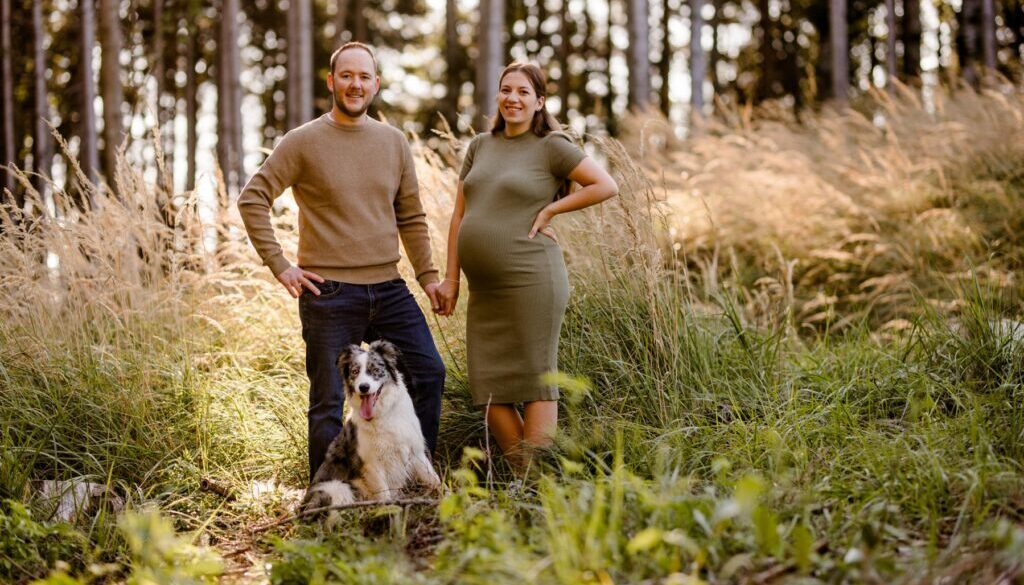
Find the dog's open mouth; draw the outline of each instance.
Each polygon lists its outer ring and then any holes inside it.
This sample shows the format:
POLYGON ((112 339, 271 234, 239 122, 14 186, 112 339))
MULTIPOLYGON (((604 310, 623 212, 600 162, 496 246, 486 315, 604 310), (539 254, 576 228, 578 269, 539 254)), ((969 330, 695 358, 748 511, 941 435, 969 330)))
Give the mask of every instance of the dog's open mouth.
POLYGON ((360 405, 359 410, 360 416, 366 420, 372 420, 374 413, 374 407, 376 402, 380 395, 380 390, 371 394, 360 395, 360 405))

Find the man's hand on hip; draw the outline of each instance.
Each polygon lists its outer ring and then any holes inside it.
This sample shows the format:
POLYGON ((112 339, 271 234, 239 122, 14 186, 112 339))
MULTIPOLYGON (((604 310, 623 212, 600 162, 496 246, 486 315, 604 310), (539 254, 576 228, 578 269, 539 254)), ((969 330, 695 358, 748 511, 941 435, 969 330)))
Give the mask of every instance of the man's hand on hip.
POLYGON ((302 292, 303 287, 309 290, 315 295, 319 295, 321 291, 313 284, 313 280, 319 283, 323 283, 325 279, 318 275, 312 272, 304 270, 296 266, 291 266, 276 276, 277 280, 283 285, 294 298, 298 298, 302 292))
POLYGON ((441 309, 441 304, 438 295, 438 283, 434 282, 423 286, 424 291, 428 297, 431 303, 432 309, 435 313, 439 313, 441 309))

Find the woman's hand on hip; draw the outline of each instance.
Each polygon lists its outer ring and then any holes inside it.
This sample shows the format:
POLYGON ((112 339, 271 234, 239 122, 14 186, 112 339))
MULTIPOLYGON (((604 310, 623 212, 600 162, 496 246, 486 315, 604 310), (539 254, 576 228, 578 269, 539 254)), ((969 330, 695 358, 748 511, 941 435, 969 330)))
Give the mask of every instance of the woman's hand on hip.
POLYGON ((539 233, 540 233, 550 238, 557 243, 558 240, 550 223, 555 214, 546 206, 537 216, 528 235, 531 240, 539 233))

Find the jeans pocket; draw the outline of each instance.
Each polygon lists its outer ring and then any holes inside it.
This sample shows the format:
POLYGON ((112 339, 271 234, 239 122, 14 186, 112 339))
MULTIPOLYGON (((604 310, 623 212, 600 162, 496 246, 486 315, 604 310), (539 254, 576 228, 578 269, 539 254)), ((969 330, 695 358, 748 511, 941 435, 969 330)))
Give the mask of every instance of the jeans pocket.
POLYGON ((341 294, 344 287, 344 284, 340 282, 330 280, 326 280, 322 283, 313 283, 320 290, 320 295, 314 295, 308 291, 303 294, 308 294, 315 298, 323 299, 332 298, 341 294))

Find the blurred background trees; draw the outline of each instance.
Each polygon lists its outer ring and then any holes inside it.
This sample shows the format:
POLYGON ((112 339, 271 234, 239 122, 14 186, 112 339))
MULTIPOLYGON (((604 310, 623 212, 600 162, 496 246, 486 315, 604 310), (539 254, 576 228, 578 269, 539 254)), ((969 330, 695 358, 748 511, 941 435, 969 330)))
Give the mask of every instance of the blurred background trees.
MULTIPOLYGON (((50 124, 67 142, 84 175, 117 191, 112 169, 117 149, 175 191, 195 189, 201 178, 221 169, 229 192, 235 193, 282 134, 331 108, 325 82, 332 50, 347 40, 363 40, 378 47, 383 86, 373 112, 430 140, 444 115, 458 134, 486 128, 486 116, 492 114, 498 72, 511 60, 535 60, 550 73, 549 108, 577 132, 616 135, 630 109, 661 113, 685 135, 694 116, 718 116, 771 101, 798 116, 803 109, 859 104, 858 98, 876 89, 892 89, 896 79, 915 92, 939 85, 985 87, 1021 82, 1024 51, 1024 1, 1013 0, 381 0, 0 0, 0 119, 0 162, 36 172, 36 190, 45 193, 49 176, 62 188, 74 186, 76 171, 50 137, 50 124), (166 177, 155 163, 158 151, 164 159, 166 177), (154 143, 153 127, 159 127, 161 144, 154 143)), ((1 170, 5 201, 23 208, 25 188, 1 170)), ((87 190, 81 190, 80 208, 92 206, 87 190)))

